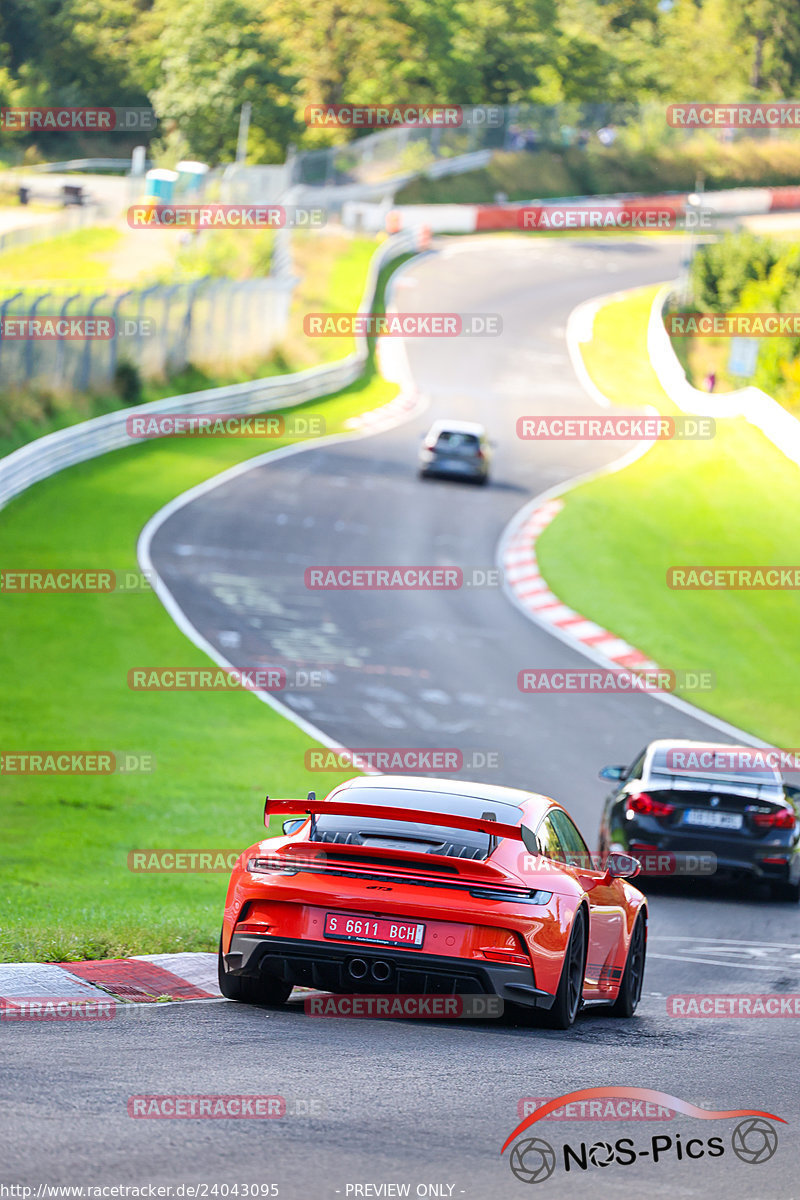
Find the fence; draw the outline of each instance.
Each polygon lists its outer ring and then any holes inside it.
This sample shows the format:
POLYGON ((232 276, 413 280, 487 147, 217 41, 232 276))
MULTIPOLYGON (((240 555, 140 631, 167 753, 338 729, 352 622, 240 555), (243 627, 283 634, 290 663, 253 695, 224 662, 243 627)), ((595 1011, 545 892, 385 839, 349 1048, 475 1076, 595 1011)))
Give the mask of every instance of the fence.
POLYGON ((121 362, 135 366, 143 378, 160 378, 193 363, 200 366, 264 359, 285 331, 293 283, 292 279, 269 277, 238 282, 219 278, 174 285, 160 285, 115 295, 74 293, 67 296, 23 291, 0 301, 0 320, 5 334, 0 339, 0 379, 4 387, 31 386, 58 392, 96 390, 110 385, 121 362), (48 340, 29 336, 14 337, 13 318, 55 319, 62 335, 48 340), (80 338, 69 330, 71 317, 108 318, 107 327, 101 326, 97 337, 80 338))
MULTIPOLYGON (((602 132, 604 145, 630 137, 636 147, 682 142, 694 136, 691 130, 667 126, 664 105, 639 105, 621 102, 553 105, 463 106, 464 122, 461 126, 418 128, 390 128, 329 148, 298 153, 290 162, 293 186, 335 188, 397 183, 410 176, 448 170, 441 165, 448 159, 497 150, 526 150, 563 149, 570 146, 585 147, 602 132), (493 108, 491 120, 486 113, 493 108)), ((717 131, 718 136, 728 141, 761 136, 789 140, 798 138, 797 129, 770 129, 762 134, 746 128, 717 131)))
MULTIPOLYGON (((70 466, 138 442, 127 434, 126 423, 130 415, 179 412, 189 414, 224 412, 243 414, 264 412, 297 405, 348 386, 362 373, 367 357, 367 339, 359 337, 353 353, 335 363, 288 375, 173 397, 105 415, 45 436, 0 459, 0 509, 33 484, 70 466)), ((422 247, 420 234, 416 230, 385 240, 371 259, 365 293, 359 311, 370 312, 380 269, 394 258, 422 247)))

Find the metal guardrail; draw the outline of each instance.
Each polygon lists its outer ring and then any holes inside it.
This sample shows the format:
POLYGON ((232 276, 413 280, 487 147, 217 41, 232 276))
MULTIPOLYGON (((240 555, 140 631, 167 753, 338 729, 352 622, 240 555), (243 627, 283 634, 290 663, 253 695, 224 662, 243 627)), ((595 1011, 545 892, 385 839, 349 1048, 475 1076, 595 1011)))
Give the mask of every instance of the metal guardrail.
MULTIPOLYGON (((49 162, 41 164, 35 164, 23 167, 26 172, 37 173, 80 171, 104 169, 115 172, 129 173, 131 164, 130 156, 126 158, 112 158, 102 157, 67 160, 59 162, 49 162)), ((149 168, 152 164, 152 160, 146 159, 146 167, 149 168)))
POLYGON ((741 417, 760 430, 785 457, 800 467, 800 422, 771 396, 752 385, 726 393, 707 393, 695 388, 687 379, 683 368, 674 350, 664 322, 664 313, 670 301, 675 285, 669 284, 660 290, 653 301, 648 326, 648 351, 651 363, 665 392, 682 412, 719 419, 741 417))
MULTIPOLYGON (((354 352, 338 362, 287 375, 172 397, 108 414, 44 436, 0 459, 0 509, 32 485, 68 467, 114 450, 141 443, 127 433, 126 422, 130 416, 163 413, 204 414, 222 412, 239 414, 260 413, 301 404, 311 399, 337 391, 355 381, 361 373, 367 360, 368 346, 366 337, 358 337, 354 352)), ((380 270, 395 257, 422 248, 420 231, 412 230, 386 240, 373 255, 359 312, 370 312, 380 270)))

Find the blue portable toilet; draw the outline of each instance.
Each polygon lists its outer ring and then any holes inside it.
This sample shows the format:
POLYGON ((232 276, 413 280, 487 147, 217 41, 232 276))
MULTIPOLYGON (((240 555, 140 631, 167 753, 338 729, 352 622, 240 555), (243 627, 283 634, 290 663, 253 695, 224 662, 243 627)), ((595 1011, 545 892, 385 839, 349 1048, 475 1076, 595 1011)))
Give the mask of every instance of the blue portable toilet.
POLYGON ((209 166, 203 162, 185 160, 177 163, 178 180, 176 186, 177 193, 190 199, 198 199, 202 194, 206 176, 209 170, 209 166))
POLYGON ((177 171, 161 168, 154 168, 146 172, 145 179, 145 203, 167 204, 172 201, 175 187, 179 177, 177 171))

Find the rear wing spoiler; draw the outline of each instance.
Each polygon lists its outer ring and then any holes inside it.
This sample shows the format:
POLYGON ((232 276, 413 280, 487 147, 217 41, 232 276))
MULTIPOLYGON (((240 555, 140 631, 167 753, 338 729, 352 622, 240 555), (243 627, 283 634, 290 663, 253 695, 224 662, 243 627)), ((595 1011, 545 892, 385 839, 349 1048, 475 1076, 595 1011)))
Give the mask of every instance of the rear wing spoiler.
POLYGON ((264 813, 264 824, 268 825, 270 817, 278 814, 297 815, 304 813, 314 816, 325 814, 340 816, 372 818, 379 820, 426 824, 482 833, 493 839, 508 838, 523 841, 522 826, 498 822, 489 810, 478 818, 447 812, 435 812, 383 805, 366 804, 344 799, 317 799, 315 792, 309 792, 305 800, 297 798, 266 798, 264 813))

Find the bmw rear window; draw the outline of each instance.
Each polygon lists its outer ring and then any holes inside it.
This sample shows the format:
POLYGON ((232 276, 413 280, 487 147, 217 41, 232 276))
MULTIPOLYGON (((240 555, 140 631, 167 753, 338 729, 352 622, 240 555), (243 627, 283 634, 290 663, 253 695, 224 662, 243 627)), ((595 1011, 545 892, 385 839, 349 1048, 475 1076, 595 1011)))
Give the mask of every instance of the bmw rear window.
POLYGON ((754 751, 753 767, 747 760, 747 752, 734 747, 720 747, 720 755, 715 754, 716 747, 677 747, 656 749, 653 755, 650 766, 650 776, 662 776, 667 780, 677 778, 694 782, 705 781, 736 781, 753 785, 781 786, 781 777, 776 771, 762 764, 758 766, 754 751), (745 765, 739 770, 732 763, 738 761, 745 765))

